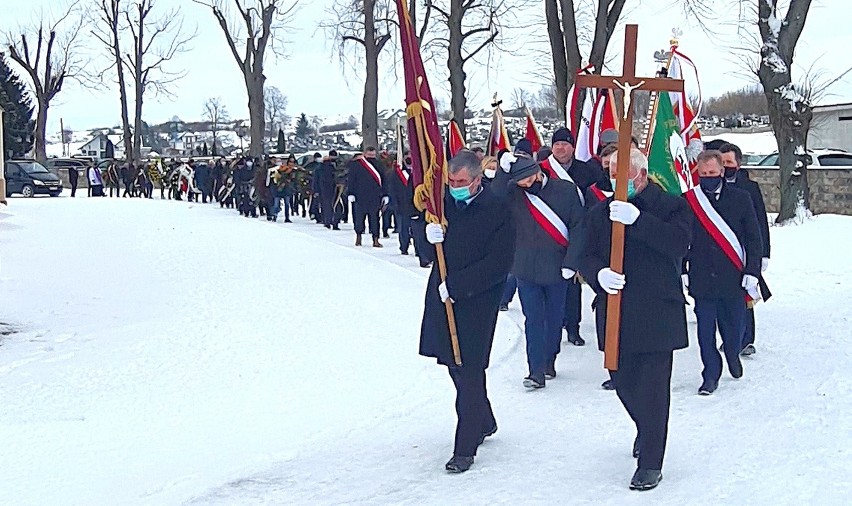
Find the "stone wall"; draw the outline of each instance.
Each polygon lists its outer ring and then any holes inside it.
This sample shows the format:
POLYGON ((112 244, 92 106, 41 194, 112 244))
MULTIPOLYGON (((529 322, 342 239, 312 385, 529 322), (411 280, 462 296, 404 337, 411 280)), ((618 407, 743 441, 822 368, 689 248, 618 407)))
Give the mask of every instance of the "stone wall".
MULTIPOLYGON (((852 215, 852 167, 848 168, 821 168, 808 170, 807 174, 810 190, 810 197, 811 211, 815 214, 833 214, 852 215)), ((775 167, 747 167, 751 179, 758 182, 766 202, 767 212, 778 212, 780 205, 780 182, 779 169, 775 167)))

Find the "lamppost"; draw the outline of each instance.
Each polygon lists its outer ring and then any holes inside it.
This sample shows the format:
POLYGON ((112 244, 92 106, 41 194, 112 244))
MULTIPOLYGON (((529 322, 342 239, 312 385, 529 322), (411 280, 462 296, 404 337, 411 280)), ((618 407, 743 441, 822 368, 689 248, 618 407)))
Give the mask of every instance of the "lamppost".
POLYGON ((5 111, 0 104, 0 204, 7 205, 6 196, 5 166, 5 157, 4 134, 4 115, 5 111))
POLYGON ((246 135, 246 129, 244 125, 240 125, 237 129, 237 136, 238 136, 240 140, 240 144, 241 156, 243 153, 244 149, 243 144, 243 140, 246 135))

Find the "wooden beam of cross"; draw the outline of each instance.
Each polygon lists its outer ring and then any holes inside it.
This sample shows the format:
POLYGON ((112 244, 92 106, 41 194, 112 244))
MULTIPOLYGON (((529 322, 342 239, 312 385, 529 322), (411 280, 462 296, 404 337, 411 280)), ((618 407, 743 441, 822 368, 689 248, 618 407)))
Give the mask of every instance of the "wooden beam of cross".
MULTIPOLYGON (((631 105, 633 91, 637 89, 660 92, 682 92, 684 88, 683 81, 669 78, 644 78, 636 77, 636 51, 638 35, 638 25, 632 24, 626 26, 624 49, 623 72, 622 76, 580 75, 575 78, 577 87, 609 89, 618 88, 624 92, 623 106, 619 128, 616 185, 614 199, 626 202, 630 156, 624 155, 630 153, 632 132, 633 112, 631 105)), ((605 368, 611 371, 618 370, 618 359, 621 310, 621 291, 614 295, 609 295, 607 305, 605 349, 605 368)), ((623 273, 625 226, 618 222, 613 222, 610 267, 614 272, 623 273)))

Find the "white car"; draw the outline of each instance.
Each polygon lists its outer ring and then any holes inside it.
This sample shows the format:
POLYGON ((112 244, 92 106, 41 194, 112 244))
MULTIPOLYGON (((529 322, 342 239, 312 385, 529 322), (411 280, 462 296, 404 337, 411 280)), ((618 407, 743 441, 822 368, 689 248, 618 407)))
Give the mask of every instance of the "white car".
MULTIPOLYGON (((839 166, 848 167, 852 166, 852 154, 842 150, 832 149, 819 149, 808 150, 809 159, 808 168, 829 167, 835 167, 839 166)), ((765 157, 756 164, 758 166, 778 166, 779 153, 773 153, 765 157)))

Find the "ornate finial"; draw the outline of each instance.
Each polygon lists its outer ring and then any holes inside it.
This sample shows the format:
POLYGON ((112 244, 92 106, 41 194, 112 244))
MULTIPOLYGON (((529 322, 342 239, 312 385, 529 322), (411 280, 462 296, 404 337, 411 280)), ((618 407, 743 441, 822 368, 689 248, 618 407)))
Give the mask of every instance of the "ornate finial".
POLYGON ((654 58, 655 62, 660 63, 666 63, 668 60, 670 54, 669 50, 662 49, 654 52, 654 58))
POLYGON ((498 107, 502 104, 502 100, 498 100, 497 95, 498 95, 496 91, 493 96, 492 107, 494 108, 498 107))
POLYGON ((672 37, 670 40, 670 45, 673 46, 678 46, 680 37, 682 37, 683 33, 683 32, 680 28, 676 27, 672 29, 672 37))

